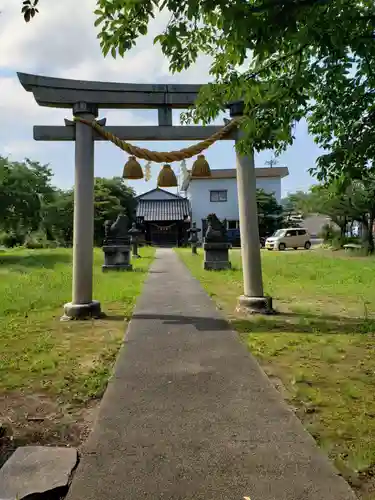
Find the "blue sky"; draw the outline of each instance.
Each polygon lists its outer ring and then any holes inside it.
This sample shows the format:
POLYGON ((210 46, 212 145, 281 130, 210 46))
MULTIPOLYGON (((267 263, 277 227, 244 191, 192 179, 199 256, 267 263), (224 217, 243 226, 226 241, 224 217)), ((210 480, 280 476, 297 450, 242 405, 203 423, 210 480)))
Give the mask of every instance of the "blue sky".
MULTIPOLYGON (((165 19, 156 19, 149 33, 123 60, 104 59, 101 54, 94 27, 92 13, 95 4, 95 0, 80 0, 81 11, 71 14, 77 0, 64 0, 64 7, 56 0, 43 4, 40 15, 30 24, 24 25, 17 2, 8 0, 0 18, 0 112, 2 118, 0 124, 0 154, 19 161, 26 157, 51 165, 54 173, 54 184, 64 188, 72 187, 74 180, 74 143, 49 143, 32 141, 32 125, 62 125, 64 117, 71 117, 69 110, 56 110, 38 107, 34 101, 32 94, 26 92, 19 84, 16 75, 18 71, 68 78, 131 82, 167 83, 205 83, 208 79, 209 60, 201 58, 195 66, 183 74, 171 75, 168 70, 168 64, 158 48, 152 45, 152 38, 163 26, 165 19)), ((290 175, 282 181, 282 194, 306 189, 314 182, 307 170, 314 165, 320 151, 307 131, 306 122, 297 124, 295 143, 278 160, 280 165, 287 165, 290 175)), ((108 177, 121 174, 126 155, 112 144, 96 143, 95 156, 95 175, 108 177)), ((112 111, 102 110, 101 115, 107 117, 107 125, 157 125, 157 112, 153 110, 147 111, 112 111)), ((233 144, 229 141, 223 141, 211 147, 205 154, 212 168, 232 168, 236 165, 233 144)), ((142 181, 128 182, 139 194, 155 187, 159 165, 152 165, 152 179, 147 183, 142 181)), ((138 144, 154 150, 170 150, 188 146, 186 142, 145 143, 138 144)), ((261 168, 272 156, 272 152, 266 151, 256 155, 255 165, 261 168)), ((174 112, 174 125, 179 123, 179 113, 174 112)))

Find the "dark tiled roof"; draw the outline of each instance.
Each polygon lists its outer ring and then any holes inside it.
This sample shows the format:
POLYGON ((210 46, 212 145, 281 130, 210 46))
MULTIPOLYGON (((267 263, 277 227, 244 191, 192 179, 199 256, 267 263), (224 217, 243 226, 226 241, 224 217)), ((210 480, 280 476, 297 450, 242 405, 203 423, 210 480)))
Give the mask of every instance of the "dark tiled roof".
POLYGON ((137 217, 144 217, 144 221, 176 221, 183 220, 190 215, 190 202, 186 199, 164 200, 145 200, 139 199, 136 213, 137 217))

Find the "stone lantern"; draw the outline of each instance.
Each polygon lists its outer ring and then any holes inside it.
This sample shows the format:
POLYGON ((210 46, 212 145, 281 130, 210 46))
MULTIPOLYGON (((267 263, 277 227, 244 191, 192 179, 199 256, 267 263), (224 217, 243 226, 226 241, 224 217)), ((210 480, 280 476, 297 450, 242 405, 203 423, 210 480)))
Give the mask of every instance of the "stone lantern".
POLYGON ((130 242, 132 246, 132 252, 133 258, 141 258, 141 257, 138 253, 138 238, 141 233, 141 231, 137 228, 136 223, 133 223, 131 229, 128 231, 130 235, 130 242))
POLYGON ((198 238, 198 234, 201 230, 201 229, 196 227, 196 223, 194 221, 191 228, 187 232, 191 235, 190 236, 188 240, 191 245, 192 253, 193 254, 197 254, 197 248, 199 239, 198 238))

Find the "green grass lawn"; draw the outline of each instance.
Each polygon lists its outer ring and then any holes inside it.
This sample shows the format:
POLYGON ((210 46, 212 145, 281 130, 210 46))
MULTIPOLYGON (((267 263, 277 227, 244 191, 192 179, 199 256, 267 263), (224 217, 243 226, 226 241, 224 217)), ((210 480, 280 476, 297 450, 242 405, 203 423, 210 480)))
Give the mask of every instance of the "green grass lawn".
POLYGON ((375 395, 375 359, 374 350, 375 328, 375 259, 348 257, 341 254, 322 251, 262 252, 262 258, 265 292, 273 297, 275 307, 281 314, 269 317, 246 317, 235 314, 236 299, 242 292, 242 274, 239 250, 233 250, 230 255, 234 270, 221 272, 203 271, 202 266, 202 249, 198 257, 192 256, 190 250, 178 249, 179 254, 194 276, 198 279, 209 294, 224 311, 250 350, 257 358, 271 379, 320 445, 328 454, 363 499, 375 500, 375 395))
POLYGON ((7 424, 22 438, 34 441, 44 441, 39 435, 41 429, 32 429, 40 420, 46 430, 43 437, 49 441, 48 432, 57 434, 51 441, 64 441, 64 433, 68 433, 65 441, 78 442, 80 429, 72 428, 81 417, 83 424, 91 418, 91 414, 83 415, 83 408, 88 411, 93 400, 101 396, 111 373, 114 361, 123 339, 127 320, 130 316, 154 255, 154 248, 141 248, 140 253, 143 258, 133 261, 134 272, 102 272, 103 255, 100 249, 95 250, 94 274, 94 298, 100 301, 107 318, 96 320, 61 322, 60 318, 63 312, 63 304, 71 300, 72 254, 71 249, 35 250, 16 250, 0 252, 0 422, 7 424))

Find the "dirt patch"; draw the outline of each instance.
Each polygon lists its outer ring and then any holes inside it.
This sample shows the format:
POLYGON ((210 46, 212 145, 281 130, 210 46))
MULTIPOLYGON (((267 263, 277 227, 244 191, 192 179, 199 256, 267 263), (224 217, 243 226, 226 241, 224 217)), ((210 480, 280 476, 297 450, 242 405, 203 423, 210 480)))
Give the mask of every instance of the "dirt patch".
POLYGON ((99 401, 92 401, 83 408, 65 405, 52 398, 42 394, 23 395, 18 393, 11 393, 0 396, 0 468, 16 447, 28 445, 43 445, 79 447, 87 437, 93 425, 99 405, 99 401))
POLYGON ((373 500, 375 497, 375 465, 360 473, 359 476, 360 483, 360 487, 354 488, 357 494, 361 499, 366 500, 373 500))

